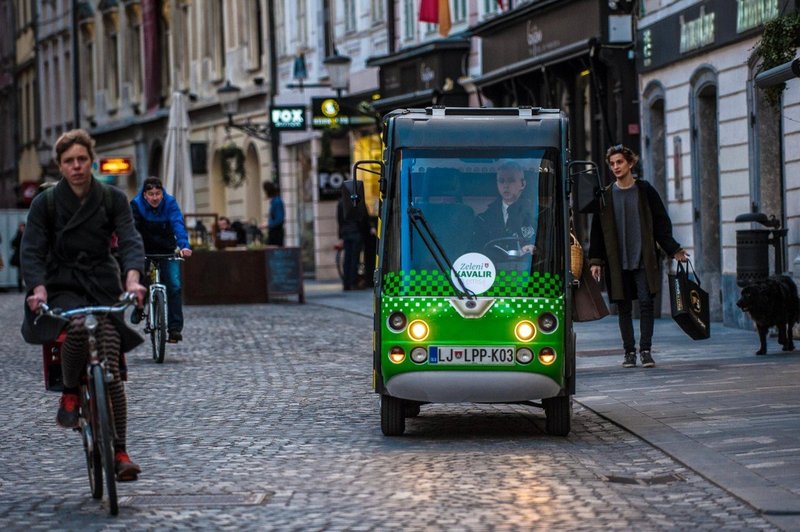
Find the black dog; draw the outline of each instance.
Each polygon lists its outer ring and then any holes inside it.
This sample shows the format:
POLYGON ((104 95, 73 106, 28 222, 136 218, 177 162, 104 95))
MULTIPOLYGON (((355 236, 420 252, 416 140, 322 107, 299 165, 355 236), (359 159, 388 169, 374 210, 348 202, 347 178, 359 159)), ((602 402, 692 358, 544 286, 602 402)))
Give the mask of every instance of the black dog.
POLYGON ((741 310, 750 314, 752 320, 756 323, 760 340, 760 348, 755 354, 762 355, 767 353, 766 342, 767 332, 771 326, 778 326, 778 341, 783 347, 783 351, 790 351, 794 350, 792 331, 793 325, 800 320, 800 299, 798 295, 797 287, 791 277, 784 275, 778 275, 743 288, 740 299, 736 303, 741 310))

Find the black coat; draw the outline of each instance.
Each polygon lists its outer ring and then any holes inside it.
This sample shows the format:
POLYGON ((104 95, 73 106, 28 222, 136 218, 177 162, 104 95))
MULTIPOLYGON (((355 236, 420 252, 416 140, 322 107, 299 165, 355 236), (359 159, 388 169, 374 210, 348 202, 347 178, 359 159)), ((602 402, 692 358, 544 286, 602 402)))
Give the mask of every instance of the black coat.
MULTIPOLYGON (((656 244, 671 258, 682 246, 672 237, 672 224, 665 207, 657 191, 646 181, 637 179, 633 185, 637 187, 642 239, 642 260, 651 294, 659 293, 661 283, 656 244)), ((629 299, 636 299, 636 287, 623 285, 620 251, 611 185, 604 190, 605 208, 593 216, 590 239, 589 264, 604 266, 606 282, 610 301, 618 301, 629 299)))
POLYGON ((508 222, 503 222, 502 201, 499 197, 489 205, 486 210, 477 216, 474 240, 476 248, 483 249, 486 243, 496 239, 505 238, 516 238, 520 241, 514 245, 507 244, 501 247, 510 249, 519 245, 531 244, 535 242, 536 218, 535 211, 529 202, 521 199, 508 206, 508 222))
MULTIPOLYGON (((111 254, 110 243, 113 232, 117 233, 120 262, 123 271, 136 270, 142 272, 145 260, 142 240, 135 228, 126 196, 122 191, 94 180, 87 196, 82 204, 69 186, 64 178, 53 189, 37 196, 32 202, 22 240, 21 253, 22 270, 26 286, 31 290, 40 284, 47 288, 49 306, 67 309, 89 304, 109 305, 117 301, 123 290, 119 265, 111 254), (54 210, 52 220, 46 194, 54 194, 54 210), (111 212, 106 212, 106 194, 110 194, 111 212)), ((129 351, 144 341, 137 333, 128 328, 120 315, 114 315, 115 324, 121 335, 123 351, 129 351)), ((23 334, 29 343, 44 343, 52 340, 53 330, 38 330, 31 322, 32 314, 25 304, 26 316, 23 326, 31 334, 23 334)))

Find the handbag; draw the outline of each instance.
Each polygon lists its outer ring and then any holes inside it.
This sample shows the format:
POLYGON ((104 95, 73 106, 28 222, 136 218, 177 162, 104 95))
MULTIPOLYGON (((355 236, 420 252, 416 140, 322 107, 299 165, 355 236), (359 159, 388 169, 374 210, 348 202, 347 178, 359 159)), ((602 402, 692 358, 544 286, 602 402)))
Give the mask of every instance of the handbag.
POLYGON ((570 270, 572 274, 576 279, 580 278, 583 267, 583 263, 584 259, 582 246, 572 231, 570 233, 570 258, 571 256, 570 270))
POLYGON ((592 276, 588 263, 584 262, 581 269, 580 283, 572 292, 572 313, 573 321, 578 322, 585 322, 601 319, 609 314, 609 310, 602 295, 599 283, 592 276))
POLYGON ((701 288, 700 281, 690 261, 687 261, 688 268, 679 260, 675 272, 668 275, 669 281, 669 292, 672 318, 687 335, 695 341, 710 338, 710 321, 709 294, 701 288), (691 268, 693 279, 689 276, 689 268, 691 268))

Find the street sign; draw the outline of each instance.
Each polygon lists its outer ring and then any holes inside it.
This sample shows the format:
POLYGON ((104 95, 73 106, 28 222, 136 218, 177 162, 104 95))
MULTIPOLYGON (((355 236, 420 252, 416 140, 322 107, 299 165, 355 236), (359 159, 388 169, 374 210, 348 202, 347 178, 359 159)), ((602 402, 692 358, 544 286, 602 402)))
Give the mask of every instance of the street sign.
POLYGON ((304 130, 307 128, 305 112, 306 110, 305 106, 272 106, 270 109, 270 115, 272 126, 277 130, 304 130))
POLYGON ((99 173, 107 175, 125 175, 130 173, 133 168, 130 157, 111 157, 107 158, 99 158, 99 173))

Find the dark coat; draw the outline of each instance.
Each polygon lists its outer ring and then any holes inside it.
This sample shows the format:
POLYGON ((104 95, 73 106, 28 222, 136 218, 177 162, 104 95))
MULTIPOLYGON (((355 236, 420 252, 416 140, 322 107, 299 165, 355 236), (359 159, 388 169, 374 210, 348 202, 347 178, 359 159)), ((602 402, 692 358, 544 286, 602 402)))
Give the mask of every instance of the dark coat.
MULTIPOLYGON (((22 270, 26 286, 31 290, 38 285, 44 285, 48 293, 48 304, 53 308, 67 309, 89 304, 107 305, 116 302, 123 291, 119 266, 111 254, 110 241, 115 230, 118 238, 118 251, 123 271, 136 270, 142 272, 145 260, 142 240, 134 226, 131 211, 125 194, 119 189, 94 181, 83 204, 63 178, 53 189, 38 195, 31 204, 22 241, 21 256, 22 270), (54 194, 54 215, 52 220, 46 194, 54 194), (105 195, 111 193, 111 212, 107 212, 105 195)), ((122 351, 129 351, 144 341, 140 335, 127 327, 120 315, 114 315, 114 322, 122 337, 122 351)), ((44 343, 52 340, 53 331, 38 330, 32 323, 33 315, 25 304, 26 314, 23 330, 27 327, 30 334, 23 334, 29 343, 44 343)))
MULTIPOLYGON (((672 237, 672 224, 665 207, 657 191, 646 181, 637 178, 634 185, 638 191, 642 241, 642 260, 651 294, 657 294, 660 289, 659 261, 656 244, 671 258, 682 246, 672 237)), ((593 216, 590 239, 589 264, 604 266, 606 282, 610 301, 618 301, 629 299, 636 299, 636 287, 623 286, 620 252, 613 201, 612 187, 608 187, 604 190, 605 208, 593 216)))
MULTIPOLYGON (((502 201, 499 197, 489 205, 486 210, 477 216, 474 241, 477 248, 482 249, 486 243, 499 238, 511 238, 515 237, 520 240, 519 245, 535 242, 536 218, 536 212, 530 202, 522 198, 508 206, 508 220, 505 224, 503 220, 502 201)), ((508 249, 515 246, 504 245, 503 247, 508 249)))

